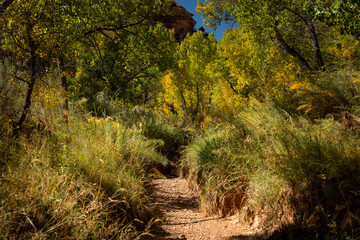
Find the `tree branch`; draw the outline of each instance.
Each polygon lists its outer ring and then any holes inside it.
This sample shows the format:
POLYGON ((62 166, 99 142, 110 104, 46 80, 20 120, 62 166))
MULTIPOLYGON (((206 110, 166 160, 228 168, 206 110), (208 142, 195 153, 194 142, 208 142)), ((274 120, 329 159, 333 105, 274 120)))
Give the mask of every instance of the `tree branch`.
POLYGON ((88 35, 96 32, 105 31, 111 31, 115 32, 121 30, 134 26, 138 25, 142 23, 148 18, 149 14, 148 15, 139 20, 139 21, 125 25, 118 26, 114 25, 105 25, 101 27, 97 27, 97 28, 84 33, 84 35, 88 35))
POLYGON ((230 80, 228 78, 224 77, 223 77, 229 84, 231 89, 237 94, 239 93, 234 87, 230 80))
POLYGON ((133 76, 128 77, 124 83, 122 83, 123 86, 117 89, 114 95, 113 94, 113 99, 117 98, 117 97, 122 90, 123 90, 122 87, 124 87, 130 83, 130 82, 136 78, 142 73, 147 70, 150 66, 148 65, 141 69, 137 72, 132 75, 133 76))
POLYGON ((15 75, 10 74, 10 76, 20 81, 27 83, 29 86, 30 84, 30 82, 22 78, 15 75))
POLYGON ((321 51, 319 44, 318 39, 315 28, 314 23, 310 20, 308 16, 304 16, 296 11, 289 8, 285 7, 285 9, 291 12, 300 18, 307 26, 308 31, 310 40, 313 46, 313 48, 315 52, 315 56, 317 64, 322 71, 325 71, 324 63, 322 58, 321 51))
POLYGON ((268 35, 273 42, 278 46, 285 50, 286 51, 291 55, 299 60, 301 66, 305 69, 311 71, 313 70, 307 61, 303 58, 299 52, 298 52, 286 42, 278 28, 278 21, 276 21, 274 25, 274 32, 275 30, 276 37, 272 37, 271 35, 268 35))

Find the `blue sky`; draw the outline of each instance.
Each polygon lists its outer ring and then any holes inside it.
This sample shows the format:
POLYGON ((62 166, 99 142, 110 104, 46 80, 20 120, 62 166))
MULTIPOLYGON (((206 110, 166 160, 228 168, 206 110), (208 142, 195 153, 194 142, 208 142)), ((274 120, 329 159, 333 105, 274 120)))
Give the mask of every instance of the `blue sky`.
MULTIPOLYGON (((178 3, 183 6, 190 12, 194 14, 194 17, 193 17, 197 24, 196 25, 196 29, 201 28, 199 27, 203 26, 203 20, 200 14, 199 14, 195 11, 197 4, 197 0, 177 0, 178 3)), ((222 37, 224 31, 229 28, 232 27, 232 24, 227 24, 223 23, 222 25, 218 26, 217 31, 216 29, 215 33, 213 29, 206 28, 206 32, 214 32, 215 36, 218 41, 220 41, 222 37)))

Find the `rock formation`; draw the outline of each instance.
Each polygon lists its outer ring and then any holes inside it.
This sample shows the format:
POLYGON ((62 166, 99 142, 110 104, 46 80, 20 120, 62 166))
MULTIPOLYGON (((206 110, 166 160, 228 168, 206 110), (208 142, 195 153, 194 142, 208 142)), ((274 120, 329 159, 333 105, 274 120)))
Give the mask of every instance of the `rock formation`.
POLYGON ((196 24, 195 20, 193 18, 193 14, 189 12, 182 6, 175 3, 171 6, 171 10, 170 14, 156 17, 153 21, 153 24, 157 23, 161 23, 167 28, 172 29, 174 30, 176 39, 180 42, 183 41, 187 34, 188 33, 192 33, 194 32, 194 28, 196 24))

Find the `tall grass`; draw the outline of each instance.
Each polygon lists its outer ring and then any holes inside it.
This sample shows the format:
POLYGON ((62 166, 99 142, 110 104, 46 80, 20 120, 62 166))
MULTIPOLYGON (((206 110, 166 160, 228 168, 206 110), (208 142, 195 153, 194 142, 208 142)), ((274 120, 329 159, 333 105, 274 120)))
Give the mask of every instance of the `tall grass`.
POLYGON ((46 134, 33 130, 30 137, 23 135, 16 143, 1 141, 1 156, 8 156, 2 162, 0 196, 0 238, 7 239, 136 239, 146 235, 153 222, 154 209, 146 191, 146 185, 149 179, 147 170, 154 164, 166 160, 163 156, 156 151, 157 142, 146 138, 141 134, 142 130, 135 126, 128 128, 113 119, 101 119, 93 118, 86 122, 74 120, 67 126, 57 126, 53 131, 46 134), (7 147, 7 152, 2 151, 7 147))
POLYGON ((270 103, 260 103, 253 100, 246 109, 230 122, 209 131, 204 135, 195 140, 185 151, 182 166, 188 177, 202 192, 202 205, 209 213, 232 214, 236 208, 239 212, 247 211, 248 216, 261 213, 267 215, 267 220, 272 219, 274 224, 288 223, 309 224, 317 224, 319 229, 329 229, 330 225, 334 231, 359 231, 359 222, 356 195, 360 189, 360 179, 358 173, 360 169, 360 137, 358 133, 347 128, 342 124, 332 119, 319 120, 315 122, 299 117, 294 118, 282 110, 277 109, 270 103))
POLYGON ((272 97, 277 106, 292 113, 304 113, 313 119, 326 117, 327 115, 331 115, 338 119, 340 113, 346 111, 355 113, 359 113, 360 100, 359 97, 360 93, 359 82, 360 77, 358 73, 353 71, 339 71, 327 72, 302 76, 298 83, 288 86, 287 89, 279 89, 280 93, 276 96, 272 97))
POLYGON ((161 112, 153 110, 149 110, 139 107, 133 107, 133 108, 124 110, 120 113, 119 118, 129 127, 134 125, 141 126, 143 135, 150 139, 156 139, 162 141, 162 144, 157 146, 157 149, 170 160, 176 163, 180 157, 181 150, 183 150, 183 147, 188 144, 191 139, 193 135, 192 131, 187 128, 184 122, 180 121, 177 116, 164 114, 161 112))

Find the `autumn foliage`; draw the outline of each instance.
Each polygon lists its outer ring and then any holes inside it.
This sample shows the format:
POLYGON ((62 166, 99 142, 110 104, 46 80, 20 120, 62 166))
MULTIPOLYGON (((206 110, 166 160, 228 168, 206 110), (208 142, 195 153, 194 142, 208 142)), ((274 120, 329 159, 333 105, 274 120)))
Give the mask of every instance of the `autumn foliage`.
POLYGON ((359 147, 360 115, 359 3, 350 0, 336 1, 228 1, 214 0, 198 1, 197 11, 203 15, 207 26, 216 27, 221 21, 234 21, 241 24, 238 28, 227 29, 220 42, 210 33, 195 30, 180 43, 176 41, 172 30, 151 21, 162 14, 168 14, 172 1, 96 0, 91 5, 87 1, 31 0, 27 1, 3 1, 0 10, 0 239, 40 239, 49 238, 84 239, 148 239, 160 221, 152 202, 148 183, 155 177, 184 176, 201 195, 201 208, 211 214, 225 215, 239 213, 244 223, 255 224, 260 228, 276 230, 285 236, 292 236, 305 232, 310 239, 357 239, 360 235, 359 185, 360 155, 359 147))

